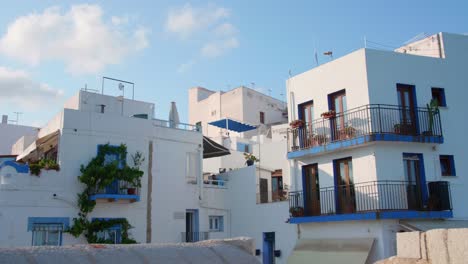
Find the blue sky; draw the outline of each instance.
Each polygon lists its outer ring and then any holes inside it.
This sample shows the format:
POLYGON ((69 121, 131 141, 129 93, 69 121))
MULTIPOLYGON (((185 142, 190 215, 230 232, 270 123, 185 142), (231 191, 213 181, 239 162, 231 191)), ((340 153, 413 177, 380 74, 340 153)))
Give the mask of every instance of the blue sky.
MULTIPOLYGON (((61 109, 63 102, 86 84, 90 89, 100 89, 102 75, 135 82, 135 99, 156 103, 156 117, 166 119, 171 101, 176 101, 182 121, 187 121, 187 89, 196 85, 215 90, 226 90, 242 85, 250 86, 255 82, 255 88, 280 99, 284 99, 285 81, 290 70, 294 75, 314 67, 314 48, 318 51, 320 63, 328 60, 322 53, 331 49, 335 58, 364 46, 364 38, 392 47, 396 47, 422 32, 430 34, 441 31, 459 33, 468 33, 468 2, 464 1, 395 1, 312 1, 131 1, 100 1, 91 3, 70 1, 23 1, 19 4, 3 4, 0 10, 0 114, 8 114, 14 119, 13 112, 18 111, 25 113, 20 118, 20 124, 42 125, 61 109)), ((118 94, 117 86, 109 83, 106 87, 109 93, 118 94)))

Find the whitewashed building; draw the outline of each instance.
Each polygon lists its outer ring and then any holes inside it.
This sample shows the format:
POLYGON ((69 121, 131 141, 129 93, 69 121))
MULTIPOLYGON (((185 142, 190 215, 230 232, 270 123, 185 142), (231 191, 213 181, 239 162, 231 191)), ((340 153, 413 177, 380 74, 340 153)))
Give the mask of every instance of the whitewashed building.
MULTIPOLYGON (((118 162, 131 164, 133 155, 138 152, 142 154, 144 160, 139 167, 143 174, 140 189, 114 182, 103 190, 96 190, 88 199, 96 201, 96 207, 88 216, 89 220, 98 219, 126 219, 133 228, 129 230, 129 236, 137 242, 176 242, 195 241, 210 238, 222 238, 228 236, 227 229, 223 228, 228 220, 227 210, 204 207, 203 194, 209 195, 218 189, 204 189, 201 174, 203 150, 203 136, 196 126, 154 119, 154 104, 83 91, 81 91, 65 104, 65 108, 56 115, 47 125, 41 128, 37 137, 30 145, 24 145, 20 138, 13 148, 19 150, 17 161, 31 162, 45 158, 56 161, 59 166, 59 171, 42 169, 37 177, 30 166, 12 161, 4 162, 0 168, 0 225, 4 227, 0 233, 0 246, 5 247, 40 245, 67 245, 87 242, 83 236, 76 238, 64 231, 73 224, 73 219, 78 217, 77 196, 85 186, 78 181, 81 165, 86 165, 99 152, 103 145, 109 144, 110 148, 125 144, 128 154, 118 162)), ((98 235, 119 243, 122 237, 120 226, 115 226, 98 235)))
POLYGON ((360 49, 291 78, 287 80, 289 121, 301 120, 288 133, 288 157, 291 168, 291 184, 294 191, 290 193, 290 223, 299 226, 296 248, 290 259, 291 263, 305 263, 313 260, 322 263, 337 263, 346 259, 345 263, 370 263, 396 254, 395 233, 410 229, 416 230, 456 223, 464 224, 468 216, 466 189, 468 183, 464 173, 468 171, 467 164, 463 161, 465 154, 465 132, 468 127, 463 117, 466 112, 464 99, 468 94, 468 77, 466 70, 468 59, 468 36, 445 33, 439 33, 408 44, 394 51, 360 49))
POLYGON ((286 158, 287 151, 287 114, 286 103, 267 95, 246 87, 242 86, 225 92, 216 92, 200 87, 190 88, 189 93, 189 122, 200 125, 204 135, 221 144, 230 151, 230 155, 203 160, 203 171, 205 180, 209 182, 214 178, 222 177, 228 180, 223 198, 209 200, 225 200, 224 207, 230 211, 232 236, 238 235, 253 237, 255 241, 259 259, 266 263, 285 263, 295 243, 295 227, 285 223, 288 218, 288 207, 287 196, 289 189, 289 164, 286 158), (258 160, 253 167, 247 167, 244 153, 253 154, 258 160))
POLYGON ((15 150, 11 147, 16 143, 19 138, 24 137, 24 144, 28 145, 37 137, 38 129, 37 127, 25 126, 14 123, 9 123, 8 116, 6 115, 2 115, 2 119, 0 125, 0 133, 1 137, 0 144, 0 155, 12 155, 17 154, 15 150))

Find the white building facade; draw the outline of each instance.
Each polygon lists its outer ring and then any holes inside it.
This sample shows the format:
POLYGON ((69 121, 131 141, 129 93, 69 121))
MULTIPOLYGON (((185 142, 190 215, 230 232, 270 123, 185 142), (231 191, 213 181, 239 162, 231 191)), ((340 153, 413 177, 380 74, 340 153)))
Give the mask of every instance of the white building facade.
POLYGON ((417 225, 421 221, 444 224, 444 220, 467 220, 468 211, 464 203, 467 198, 464 189, 468 182, 463 175, 468 169, 463 161, 465 141, 463 135, 466 122, 462 122, 464 110, 463 98, 467 95, 468 77, 464 73, 468 56, 468 36, 439 33, 393 51, 361 49, 291 78, 287 81, 289 120, 296 123, 288 130, 288 157, 291 168, 291 184, 294 191, 290 193, 290 223, 299 227, 297 250, 291 255, 291 261, 300 263, 308 258, 325 261, 344 259, 370 263, 396 254, 395 233, 406 230, 404 226, 417 225), (318 253, 319 244, 328 243, 329 252, 318 253), (352 254, 352 247, 360 249, 360 254, 352 254))
MULTIPOLYGON (((144 159, 139 168, 143 172, 140 189, 114 182, 103 190, 98 190, 89 197, 97 202, 94 210, 88 215, 88 219, 126 219, 132 227, 128 235, 138 243, 171 242, 190 242, 210 238, 222 238, 228 236, 227 229, 222 227, 229 222, 227 210, 203 207, 203 193, 210 194, 211 190, 203 191, 203 183, 201 179, 202 157, 202 135, 195 126, 154 119, 154 104, 81 91, 68 102, 64 109, 44 127, 40 129, 38 136, 29 147, 21 144, 19 139, 15 148, 21 150, 16 159, 31 163, 28 165, 10 161, 0 166, 0 222, 3 227, 0 237, 0 246, 5 247, 40 245, 65 245, 87 243, 84 236, 76 238, 65 231, 72 226, 74 218, 78 218, 77 195, 83 191, 84 185, 79 182, 80 166, 88 164, 97 154, 101 146, 108 144, 111 148, 125 144, 127 153, 121 162, 132 164, 132 156, 139 152, 144 159), (55 161, 59 166, 59 171, 42 169, 39 175, 34 175, 31 165, 35 160, 40 160, 45 158, 55 161), (218 222, 214 223, 214 218, 209 216, 215 216, 218 222)), ((120 244, 122 228, 117 226, 98 235, 106 239, 111 239, 120 244)))

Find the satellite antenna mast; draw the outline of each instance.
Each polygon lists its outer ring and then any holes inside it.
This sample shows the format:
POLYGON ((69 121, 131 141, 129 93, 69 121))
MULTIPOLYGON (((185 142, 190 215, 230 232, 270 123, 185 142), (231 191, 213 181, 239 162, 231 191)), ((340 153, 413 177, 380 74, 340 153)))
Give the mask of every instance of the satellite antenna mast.
POLYGON ((12 113, 16 114, 16 120, 10 120, 16 123, 17 126, 19 123, 19 116, 23 114, 23 112, 14 112, 12 113))
POLYGON ((330 57, 330 60, 333 60, 333 52, 331 51, 326 51, 328 52, 325 52, 322 54, 330 57))

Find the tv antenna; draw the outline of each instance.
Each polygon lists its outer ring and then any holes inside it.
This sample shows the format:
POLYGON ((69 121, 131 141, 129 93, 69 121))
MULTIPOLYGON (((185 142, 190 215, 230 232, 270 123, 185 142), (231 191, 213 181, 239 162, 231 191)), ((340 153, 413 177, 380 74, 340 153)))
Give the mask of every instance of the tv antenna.
POLYGON ((10 120, 8 121, 13 122, 17 125, 19 124, 19 116, 23 114, 23 112, 13 112, 16 116, 16 120, 10 120))

